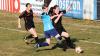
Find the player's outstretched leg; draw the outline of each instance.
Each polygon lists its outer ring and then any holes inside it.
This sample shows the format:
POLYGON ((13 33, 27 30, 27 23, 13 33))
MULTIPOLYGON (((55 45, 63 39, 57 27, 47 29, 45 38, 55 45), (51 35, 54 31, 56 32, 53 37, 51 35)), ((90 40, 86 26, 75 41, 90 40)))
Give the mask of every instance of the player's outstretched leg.
POLYGON ((40 47, 49 46, 50 44, 50 38, 46 38, 46 42, 40 42, 35 44, 34 47, 36 48, 40 47))
POLYGON ((70 38, 68 33, 66 32, 62 32, 62 34, 61 34, 65 39, 68 46, 69 47, 75 49, 75 45, 70 38))
POLYGON ((39 40, 35 29, 33 28, 32 28, 28 30, 30 34, 29 36, 25 37, 25 43, 28 44, 30 44, 35 38, 35 43, 38 43, 38 39, 39 40))
POLYGON ((32 34, 29 35, 24 37, 24 40, 26 44, 28 44, 33 43, 31 42, 35 39, 32 37, 32 34))

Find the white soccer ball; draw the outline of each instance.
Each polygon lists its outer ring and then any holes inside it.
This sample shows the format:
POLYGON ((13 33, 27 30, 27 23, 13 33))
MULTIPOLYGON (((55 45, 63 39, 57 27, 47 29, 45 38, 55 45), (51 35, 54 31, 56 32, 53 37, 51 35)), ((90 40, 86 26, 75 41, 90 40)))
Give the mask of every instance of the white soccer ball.
POLYGON ((84 51, 80 48, 82 47, 76 47, 75 49, 76 53, 82 53, 84 51))

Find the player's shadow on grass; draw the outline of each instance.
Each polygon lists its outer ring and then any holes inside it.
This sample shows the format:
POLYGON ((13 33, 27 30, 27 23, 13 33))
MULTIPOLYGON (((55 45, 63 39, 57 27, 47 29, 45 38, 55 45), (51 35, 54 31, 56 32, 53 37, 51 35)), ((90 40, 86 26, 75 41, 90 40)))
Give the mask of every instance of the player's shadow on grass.
POLYGON ((75 49, 76 46, 74 42, 78 42, 79 41, 75 38, 73 38, 71 39, 73 46, 72 44, 69 48, 69 44, 64 40, 59 44, 56 44, 51 48, 52 50, 58 48, 62 48, 63 51, 66 51, 66 49, 71 48, 71 49, 75 49))
MULTIPOLYGON (((60 48, 64 51, 66 51, 67 48, 69 48, 65 40, 61 40, 63 41, 59 44, 58 43, 54 43, 52 44, 56 44, 50 48, 47 49, 37 50, 37 52, 41 51, 52 50, 57 49, 55 48, 60 48)), ((75 38, 72 38, 71 40, 74 44, 74 42, 78 42, 79 41, 75 38)), ((45 38, 40 38, 40 42, 44 42, 45 40, 45 38)), ((73 49, 74 49, 74 48, 73 47, 73 49)))
POLYGON ((46 38, 39 38, 39 41, 40 43, 45 42, 46 38))

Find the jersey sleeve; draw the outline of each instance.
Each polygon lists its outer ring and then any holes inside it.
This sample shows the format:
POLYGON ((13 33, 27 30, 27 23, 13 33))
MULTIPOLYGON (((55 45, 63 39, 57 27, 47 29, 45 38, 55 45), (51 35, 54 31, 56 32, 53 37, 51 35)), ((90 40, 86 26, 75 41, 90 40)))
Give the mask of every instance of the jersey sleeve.
POLYGON ((19 16, 20 19, 24 17, 25 16, 25 12, 26 11, 22 12, 19 16))

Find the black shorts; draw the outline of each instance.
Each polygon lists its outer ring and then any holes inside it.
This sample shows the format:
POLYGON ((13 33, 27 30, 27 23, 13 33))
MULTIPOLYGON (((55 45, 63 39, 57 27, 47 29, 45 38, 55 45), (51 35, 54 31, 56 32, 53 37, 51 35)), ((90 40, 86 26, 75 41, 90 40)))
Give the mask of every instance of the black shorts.
POLYGON ((62 32, 67 32, 63 27, 61 28, 56 28, 56 29, 61 36, 62 32))
POLYGON ((35 28, 35 25, 33 24, 26 24, 25 27, 26 30, 28 30, 32 28, 35 28))

